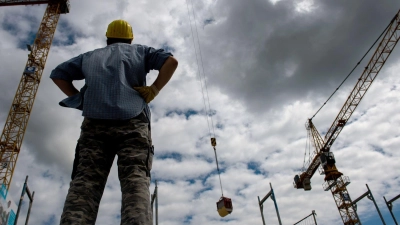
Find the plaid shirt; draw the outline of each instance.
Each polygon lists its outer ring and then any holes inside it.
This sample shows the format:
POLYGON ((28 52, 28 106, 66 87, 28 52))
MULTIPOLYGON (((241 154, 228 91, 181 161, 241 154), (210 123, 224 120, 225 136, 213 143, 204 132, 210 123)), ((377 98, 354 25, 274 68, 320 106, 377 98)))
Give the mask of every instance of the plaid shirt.
POLYGON ((79 80, 85 79, 85 85, 78 94, 69 97, 63 100, 59 103, 61 106, 83 110, 82 115, 89 118, 123 120, 132 118, 139 115, 144 109, 149 118, 150 116, 149 107, 137 91, 132 88, 138 86, 146 86, 146 75, 151 70, 159 70, 162 66, 167 58, 173 55, 161 49, 157 50, 153 48, 142 45, 132 44, 117 43, 82 54, 67 61, 57 66, 51 73, 50 78, 60 79, 68 81, 79 80))

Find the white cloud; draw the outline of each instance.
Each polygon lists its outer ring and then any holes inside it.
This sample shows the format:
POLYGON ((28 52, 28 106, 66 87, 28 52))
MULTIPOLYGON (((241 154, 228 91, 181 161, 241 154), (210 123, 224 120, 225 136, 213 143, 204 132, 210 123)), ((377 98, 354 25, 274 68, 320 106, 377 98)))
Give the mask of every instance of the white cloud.
MULTIPOLYGON (((76 55, 105 45, 105 29, 111 20, 121 18, 128 20, 134 28, 135 42, 156 47, 168 45, 180 63, 176 74, 152 104, 153 139, 156 151, 152 176, 158 180, 159 204, 159 223, 164 225, 189 224, 262 224, 256 196, 263 197, 270 191, 269 182, 273 186, 283 224, 292 224, 316 210, 318 224, 340 224, 341 220, 331 194, 322 190, 323 177, 315 173, 312 182, 312 190, 308 192, 292 188, 293 178, 303 164, 306 136, 305 123, 318 109, 387 24, 400 6, 396 0, 383 3, 355 1, 351 3, 304 1, 190 1, 194 5, 211 109, 215 111, 211 133, 215 131, 224 195, 233 199, 233 213, 223 219, 218 216, 215 203, 221 195, 213 150, 210 144, 209 128, 206 121, 198 71, 203 72, 197 65, 186 2, 172 0, 162 4, 154 0, 122 1, 87 0, 83 1, 71 1, 71 12, 61 17, 43 76, 12 182, 10 193, 17 202, 26 175, 29 175, 29 188, 36 193, 30 220, 31 224, 58 224, 69 183, 75 146, 82 119, 80 112, 59 107, 58 102, 65 97, 48 78, 52 69, 62 62, 76 55)), ((351 179, 348 191, 353 199, 364 193, 368 184, 387 222, 392 221, 382 197, 393 198, 400 193, 399 132, 400 118, 398 114, 400 54, 397 47, 332 148, 338 169, 351 179)), ((0 77, 0 121, 4 123, 29 52, 22 46, 36 30, 45 10, 45 6, 0 7, 0 77), (11 31, 10 21, 17 21, 11 31)), ((121 198, 116 167, 114 163, 101 204, 97 224, 118 224, 121 198)), ((321 135, 325 134, 347 97, 360 73, 360 68, 313 120, 321 135)), ((372 220, 378 216, 371 201, 363 200, 358 203, 358 212, 363 224, 373 224, 372 220)), ((269 198, 264 204, 264 213, 267 224, 278 224, 273 203, 269 198)), ((25 203, 18 223, 24 223, 27 208, 25 203)), ((148 83, 153 82, 158 72, 153 71, 148 77, 148 83)), ((77 81, 77 88, 84 84, 77 81)), ((154 190, 153 182, 150 191, 154 190)))

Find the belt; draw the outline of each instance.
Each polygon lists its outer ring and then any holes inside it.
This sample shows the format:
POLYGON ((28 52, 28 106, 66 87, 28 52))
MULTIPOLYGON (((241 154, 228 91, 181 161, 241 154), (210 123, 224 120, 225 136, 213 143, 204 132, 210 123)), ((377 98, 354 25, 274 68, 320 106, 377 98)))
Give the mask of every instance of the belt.
POLYGON ((87 118, 87 119, 97 124, 110 125, 123 125, 129 122, 130 120, 135 119, 141 120, 142 122, 149 123, 149 121, 147 117, 144 112, 141 112, 139 115, 130 119, 122 120, 105 119, 101 119, 87 118))

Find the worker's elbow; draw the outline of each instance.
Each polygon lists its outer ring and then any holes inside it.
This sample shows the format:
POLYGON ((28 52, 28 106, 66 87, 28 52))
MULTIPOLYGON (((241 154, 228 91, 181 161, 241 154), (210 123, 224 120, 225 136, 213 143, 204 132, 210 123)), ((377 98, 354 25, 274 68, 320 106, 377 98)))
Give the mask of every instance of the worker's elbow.
POLYGON ((171 66, 177 67, 178 65, 178 60, 172 56, 171 55, 168 59, 168 63, 172 65, 171 66))
POLYGON ((72 81, 70 81, 58 78, 51 78, 55 84, 59 86, 60 85, 72 84, 72 81))
POLYGON ((55 78, 51 78, 51 80, 55 83, 59 82, 61 79, 55 78))

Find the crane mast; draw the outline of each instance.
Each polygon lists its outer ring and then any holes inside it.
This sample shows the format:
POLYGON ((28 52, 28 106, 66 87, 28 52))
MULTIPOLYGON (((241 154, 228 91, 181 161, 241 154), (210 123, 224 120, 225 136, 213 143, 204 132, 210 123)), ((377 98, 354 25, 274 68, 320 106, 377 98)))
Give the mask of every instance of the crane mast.
POLYGON ((41 1, 25 0, 21 1, 13 0, 0 0, 0 6, 22 5, 43 4, 48 4, 33 44, 28 47, 30 51, 27 62, 18 87, 7 118, 0 139, 0 181, 7 191, 9 190, 17 160, 20 152, 23 139, 39 85, 57 25, 60 15, 69 12, 69 0, 55 0, 41 1))
POLYGON ((337 170, 334 157, 332 152, 330 152, 331 147, 366 93, 395 47, 400 38, 400 10, 391 21, 381 41, 372 57, 340 111, 323 139, 318 132, 310 118, 308 121, 306 127, 312 138, 315 150, 302 170, 301 174, 295 176, 294 187, 298 189, 311 190, 311 184, 310 180, 320 165, 324 171, 320 174, 325 174, 324 191, 330 190, 334 199, 344 224, 346 225, 361 224, 353 205, 346 187, 350 183, 350 179, 337 170))
POLYGON ((48 4, 49 2, 49 0, 16 0, 0 0, 0 6, 8 6, 25 5, 42 4, 48 4))

